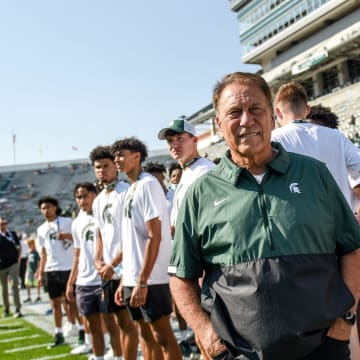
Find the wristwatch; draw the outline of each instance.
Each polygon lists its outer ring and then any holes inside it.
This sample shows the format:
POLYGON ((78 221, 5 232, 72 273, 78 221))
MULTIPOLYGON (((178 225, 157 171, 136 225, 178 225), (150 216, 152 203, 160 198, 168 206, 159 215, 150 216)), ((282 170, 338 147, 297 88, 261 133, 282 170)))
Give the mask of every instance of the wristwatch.
POLYGON ((356 320, 356 314, 354 312, 350 311, 346 312, 342 317, 343 319, 348 325, 353 326, 355 324, 356 320))

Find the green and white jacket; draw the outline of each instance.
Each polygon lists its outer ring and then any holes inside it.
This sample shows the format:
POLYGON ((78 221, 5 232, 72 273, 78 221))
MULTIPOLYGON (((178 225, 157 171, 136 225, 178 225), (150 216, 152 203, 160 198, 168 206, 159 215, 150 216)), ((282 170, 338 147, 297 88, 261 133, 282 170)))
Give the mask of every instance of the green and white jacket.
POLYGON ((312 158, 287 152, 277 143, 272 144, 278 151, 278 156, 268 164, 264 178, 260 185, 246 169, 236 166, 229 158, 229 152, 224 156, 219 165, 197 180, 188 190, 177 219, 174 245, 168 272, 182 278, 196 279, 205 274, 202 290, 202 306, 209 314, 218 334, 236 354, 244 353, 251 359, 274 360, 292 360, 301 359, 321 344, 328 329, 336 318, 341 316, 353 305, 354 299, 338 271, 338 258, 360 247, 360 229, 339 188, 324 164, 312 158))

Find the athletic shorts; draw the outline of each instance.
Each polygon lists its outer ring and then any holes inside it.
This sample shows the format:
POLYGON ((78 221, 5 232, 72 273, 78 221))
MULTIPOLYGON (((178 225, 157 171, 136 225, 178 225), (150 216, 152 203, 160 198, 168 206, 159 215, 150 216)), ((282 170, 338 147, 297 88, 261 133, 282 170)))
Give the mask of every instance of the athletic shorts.
POLYGON ((100 313, 104 312, 104 303, 102 297, 102 289, 100 285, 98 286, 76 286, 76 299, 78 310, 80 315, 84 316, 88 316, 93 314, 100 313))
POLYGON ((35 276, 35 273, 31 271, 27 271, 25 275, 25 285, 29 287, 36 287, 38 283, 38 282, 35 276))
POLYGON ((104 281, 102 287, 104 295, 105 314, 106 313, 116 313, 120 311, 125 309, 125 306, 119 306, 115 303, 114 299, 115 297, 115 293, 119 285, 120 281, 121 280, 112 280, 108 281, 104 281))
POLYGON ((54 299, 65 295, 66 291, 67 282, 70 274, 70 270, 68 271, 53 271, 45 272, 45 282, 47 290, 49 294, 50 299, 54 299))
POLYGON ((143 306, 135 308, 129 305, 132 291, 134 287, 124 287, 124 298, 126 306, 133 321, 143 319, 147 323, 155 321, 166 315, 170 315, 172 311, 172 300, 170 291, 169 284, 160 284, 158 285, 149 285, 146 303, 143 306))

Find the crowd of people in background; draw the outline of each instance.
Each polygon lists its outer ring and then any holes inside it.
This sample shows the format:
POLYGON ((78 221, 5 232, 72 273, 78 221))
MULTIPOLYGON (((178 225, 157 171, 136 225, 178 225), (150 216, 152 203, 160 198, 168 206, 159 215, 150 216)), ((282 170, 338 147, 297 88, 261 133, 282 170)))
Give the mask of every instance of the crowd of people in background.
POLYGON ((77 335, 79 344, 70 353, 75 354, 92 353, 88 359, 136 360, 139 349, 145 360, 179 360, 183 358, 273 360, 350 360, 349 338, 359 312, 360 280, 360 151, 337 129, 337 118, 330 108, 308 105, 305 89, 300 84, 288 83, 279 88, 273 102, 269 87, 261 76, 248 73, 234 73, 226 76, 216 84, 213 94, 216 121, 229 150, 212 161, 199 154, 195 126, 183 118, 176 119, 158 132, 158 138, 165 141, 174 162, 167 168, 161 163, 147 162, 148 151, 144 143, 136 137, 128 137, 93 149, 90 154, 95 181, 75 184, 73 193, 78 209, 72 208, 62 217, 59 199, 46 193, 37 202, 44 219, 35 236, 21 239, 7 228, 7 219, 0 217, 0 273, 4 316, 10 316, 8 283, 11 279, 15 317, 22 317, 19 288, 27 290, 26 304, 43 300, 42 287, 47 290, 54 322, 54 339, 49 349, 63 345, 68 336, 77 335), (171 322, 171 315, 177 319, 180 336, 176 339, 171 322), (68 320, 63 325, 63 308, 68 320), (279 126, 275 130, 275 115, 279 126))

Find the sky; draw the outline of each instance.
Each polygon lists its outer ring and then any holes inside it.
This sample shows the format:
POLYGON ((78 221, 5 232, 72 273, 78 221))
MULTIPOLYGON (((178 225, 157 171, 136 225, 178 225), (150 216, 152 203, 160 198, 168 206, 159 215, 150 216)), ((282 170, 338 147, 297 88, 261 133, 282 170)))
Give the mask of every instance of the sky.
POLYGON ((182 115, 189 116, 210 103, 213 85, 226 74, 235 71, 256 71, 258 67, 243 64, 241 60, 242 51, 239 39, 239 23, 227 0, 41 0, 8 0, 0 2, 0 166, 85 158, 96 145, 108 145, 123 137, 135 136, 144 141, 150 150, 165 148, 167 144, 157 139, 157 132, 171 121, 182 115))

